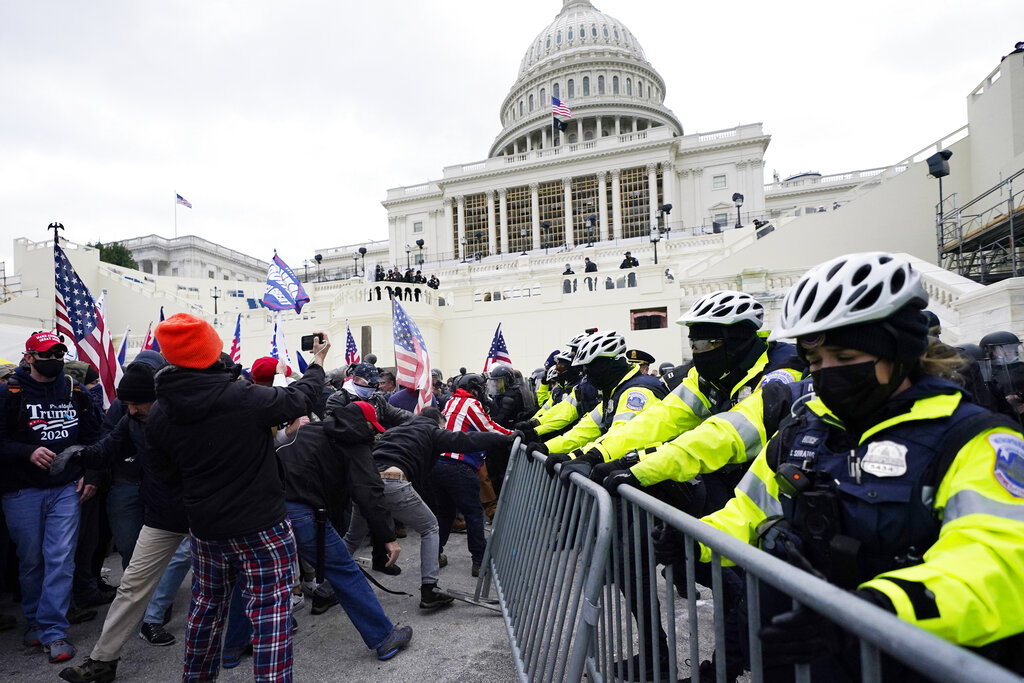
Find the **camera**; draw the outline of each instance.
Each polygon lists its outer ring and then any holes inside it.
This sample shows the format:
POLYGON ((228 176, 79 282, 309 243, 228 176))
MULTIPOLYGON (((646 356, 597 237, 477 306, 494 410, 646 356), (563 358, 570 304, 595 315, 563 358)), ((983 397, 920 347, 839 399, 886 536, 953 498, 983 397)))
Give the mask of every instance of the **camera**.
POLYGON ((301 350, 306 351, 312 351, 314 346, 314 338, 316 338, 319 343, 323 344, 323 336, 319 334, 314 335, 306 335, 301 337, 301 350))

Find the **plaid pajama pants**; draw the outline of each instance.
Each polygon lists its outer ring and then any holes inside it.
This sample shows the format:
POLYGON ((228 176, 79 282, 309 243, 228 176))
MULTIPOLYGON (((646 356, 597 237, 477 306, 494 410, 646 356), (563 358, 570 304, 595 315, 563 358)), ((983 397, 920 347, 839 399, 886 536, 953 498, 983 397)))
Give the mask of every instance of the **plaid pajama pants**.
POLYGON ((291 523, 286 519, 279 524, 262 532, 221 541, 207 541, 191 536, 193 576, 192 597, 186 633, 183 682, 214 680, 220 667, 221 653, 221 637, 230 595, 236 580, 240 580, 245 611, 253 626, 253 664, 255 681, 291 682, 293 659, 290 596, 296 552, 291 523))

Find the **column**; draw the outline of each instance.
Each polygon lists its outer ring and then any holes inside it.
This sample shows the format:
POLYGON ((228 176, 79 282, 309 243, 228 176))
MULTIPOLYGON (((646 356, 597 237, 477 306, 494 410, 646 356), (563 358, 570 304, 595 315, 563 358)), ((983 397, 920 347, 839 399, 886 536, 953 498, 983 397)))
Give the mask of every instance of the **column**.
POLYGON ((570 248, 575 247, 574 240, 573 217, 571 186, 571 178, 563 178, 563 205, 565 245, 570 248))
POLYGON ((622 238, 622 223, 620 193, 620 169, 614 169, 611 171, 612 185, 613 233, 613 239, 618 240, 622 238))
POLYGON ((494 192, 491 190, 486 190, 487 221, 488 243, 488 252, 491 256, 496 253, 496 235, 494 221, 494 192))
POLYGON ((507 188, 501 188, 498 190, 499 196, 499 214, 500 238, 501 252, 504 254, 509 252, 508 235, 507 208, 507 188))
MULTIPOLYGON (((442 252, 443 248, 439 245, 449 242, 451 238, 451 230, 453 222, 453 210, 451 197, 445 197, 443 200, 443 217, 444 223, 443 230, 438 230, 437 235, 438 235, 439 243, 437 248, 438 252, 442 252)), ((456 254, 456 261, 459 257, 459 246, 455 238, 452 252, 456 254)))
POLYGON ((536 249, 540 243, 540 235, 539 198, 538 193, 539 185, 536 181, 529 185, 531 193, 531 210, 532 236, 530 249, 536 249))
POLYGON ((576 119, 577 129, 577 142, 583 142, 584 138, 583 127, 583 123, 582 119, 576 119))
POLYGON ((541 149, 548 149, 548 138, 549 126, 546 126, 541 129, 541 149))
POLYGON ((607 173, 602 171, 597 173, 598 187, 598 205, 599 209, 598 216, 598 241, 604 241, 607 237, 607 223, 608 213, 606 181, 607 183, 607 173))
MULTIPOLYGON (((687 223, 696 230, 701 224, 701 217, 697 215, 697 208, 695 204, 687 203, 685 216, 682 214, 683 206, 677 206, 675 210, 679 214, 677 218, 680 230, 684 229, 687 223)), ((690 169, 685 168, 676 170, 680 180, 679 185, 679 194, 678 199, 680 204, 684 203, 682 199, 689 183, 690 169)))
MULTIPOLYGON (((681 207, 677 206, 675 200, 677 178, 673 161, 662 162, 663 176, 663 183, 664 193, 663 204, 672 204, 674 215, 678 218, 681 207)), ((670 214, 665 217, 665 226, 670 232, 673 214, 670 214)))
MULTIPOLYGON (((746 170, 748 166, 748 161, 738 161, 735 165, 738 192, 744 195, 745 199, 743 207, 748 207, 747 213, 749 216, 749 207, 754 198, 752 193, 748 192, 748 186, 746 170)), ((747 225, 751 221, 744 219, 742 225, 747 225)))
POLYGON ((702 200, 701 179, 704 170, 701 166, 690 169, 693 175, 693 186, 694 208, 697 215, 700 219, 699 223, 703 224, 703 220, 706 215, 707 209, 702 200))
POLYGON ((616 115, 618 116, 615 116, 615 135, 617 136, 621 134, 621 123, 620 116, 616 115))
POLYGON ((519 148, 519 142, 518 138, 513 141, 513 154, 514 154, 518 155, 520 151, 519 148))
MULTIPOLYGON (((460 260, 466 258, 465 250, 462 245, 466 238, 465 231, 465 199, 463 195, 456 196, 457 204, 457 230, 458 238, 456 246, 456 252, 459 256, 460 260)), ((466 248, 469 248, 467 243, 466 248)))
MULTIPOLYGON (((649 213, 650 215, 649 222, 649 226, 657 226, 658 197, 657 196, 657 164, 653 163, 649 163, 646 167, 648 174, 649 213)), ((635 126, 635 118, 634 120, 634 128, 635 126)))

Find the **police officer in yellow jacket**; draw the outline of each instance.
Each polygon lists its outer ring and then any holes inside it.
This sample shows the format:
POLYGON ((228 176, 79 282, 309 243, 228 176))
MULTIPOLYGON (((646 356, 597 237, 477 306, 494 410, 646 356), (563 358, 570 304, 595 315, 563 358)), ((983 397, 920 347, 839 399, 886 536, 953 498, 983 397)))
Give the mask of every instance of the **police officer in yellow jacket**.
MULTIPOLYGON (((811 369, 813 392, 795 388, 793 411, 738 485, 734 499, 703 521, 729 534, 815 571, 859 596, 949 641, 981 649, 981 653, 1019 668, 1024 625, 1024 438, 1010 425, 967 400, 960 387, 938 375, 953 376, 952 361, 933 358, 927 349, 926 294, 919 276, 904 259, 882 252, 839 257, 810 270, 785 298, 778 336, 795 337, 811 369)), ((830 621, 767 590, 762 603, 765 680, 790 680, 792 663, 811 662, 814 675, 832 681, 858 670, 857 652, 845 647, 830 621)), ((894 661, 884 661, 887 676, 899 678, 905 675, 894 661)), ((604 483, 613 487, 633 474, 616 472, 604 483)), ((701 560, 710 561, 710 549, 701 547, 701 560)))
POLYGON ((594 332, 597 328, 592 328, 576 336, 568 342, 566 352, 555 352, 553 365, 549 375, 552 379, 553 387, 550 400, 551 405, 529 420, 517 423, 513 428, 523 432, 528 442, 549 439, 568 430, 585 414, 594 408, 601 400, 597 389, 583 377, 582 367, 573 364, 577 349, 584 339, 594 332))

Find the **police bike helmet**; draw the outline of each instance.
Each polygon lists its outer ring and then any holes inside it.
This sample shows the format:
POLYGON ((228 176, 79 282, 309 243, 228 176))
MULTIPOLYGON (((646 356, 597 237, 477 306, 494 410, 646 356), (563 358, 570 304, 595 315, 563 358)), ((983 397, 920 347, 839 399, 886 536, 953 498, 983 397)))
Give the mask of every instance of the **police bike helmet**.
POLYGON ((658 366, 659 375, 664 375, 667 371, 671 370, 676 366, 673 362, 665 361, 658 366))
POLYGON ((689 310, 677 319, 677 324, 689 326, 704 323, 727 325, 735 325, 741 323, 749 323, 756 330, 763 326, 764 318, 764 306, 748 293, 722 290, 701 297, 691 306, 689 310))
POLYGON ((478 399, 482 399, 484 397, 487 380, 486 375, 477 373, 466 373, 455 378, 453 385, 453 390, 463 389, 478 399))
POLYGON ((586 366, 598 358, 606 358, 615 359, 623 356, 626 351, 626 342, 623 336, 614 331, 595 332, 582 341, 572 362, 573 366, 586 366))
POLYGON ((502 363, 497 363, 491 367, 487 374, 488 378, 487 382, 488 394, 492 396, 496 396, 518 385, 517 378, 513 370, 509 365, 502 363))
POLYGON ((906 259, 884 252, 866 252, 836 257, 813 268, 804 275, 785 297, 779 325, 770 338, 798 338, 819 336, 830 330, 886 320, 904 309, 913 309, 916 321, 908 319, 908 323, 917 322, 926 333, 926 322, 920 311, 927 305, 928 297, 919 275, 906 259))
POLYGON ((549 381, 556 382, 564 388, 574 385, 582 375, 582 369, 575 366, 573 362, 575 355, 573 352, 559 352, 555 357, 554 365, 549 369, 548 376, 549 381))

